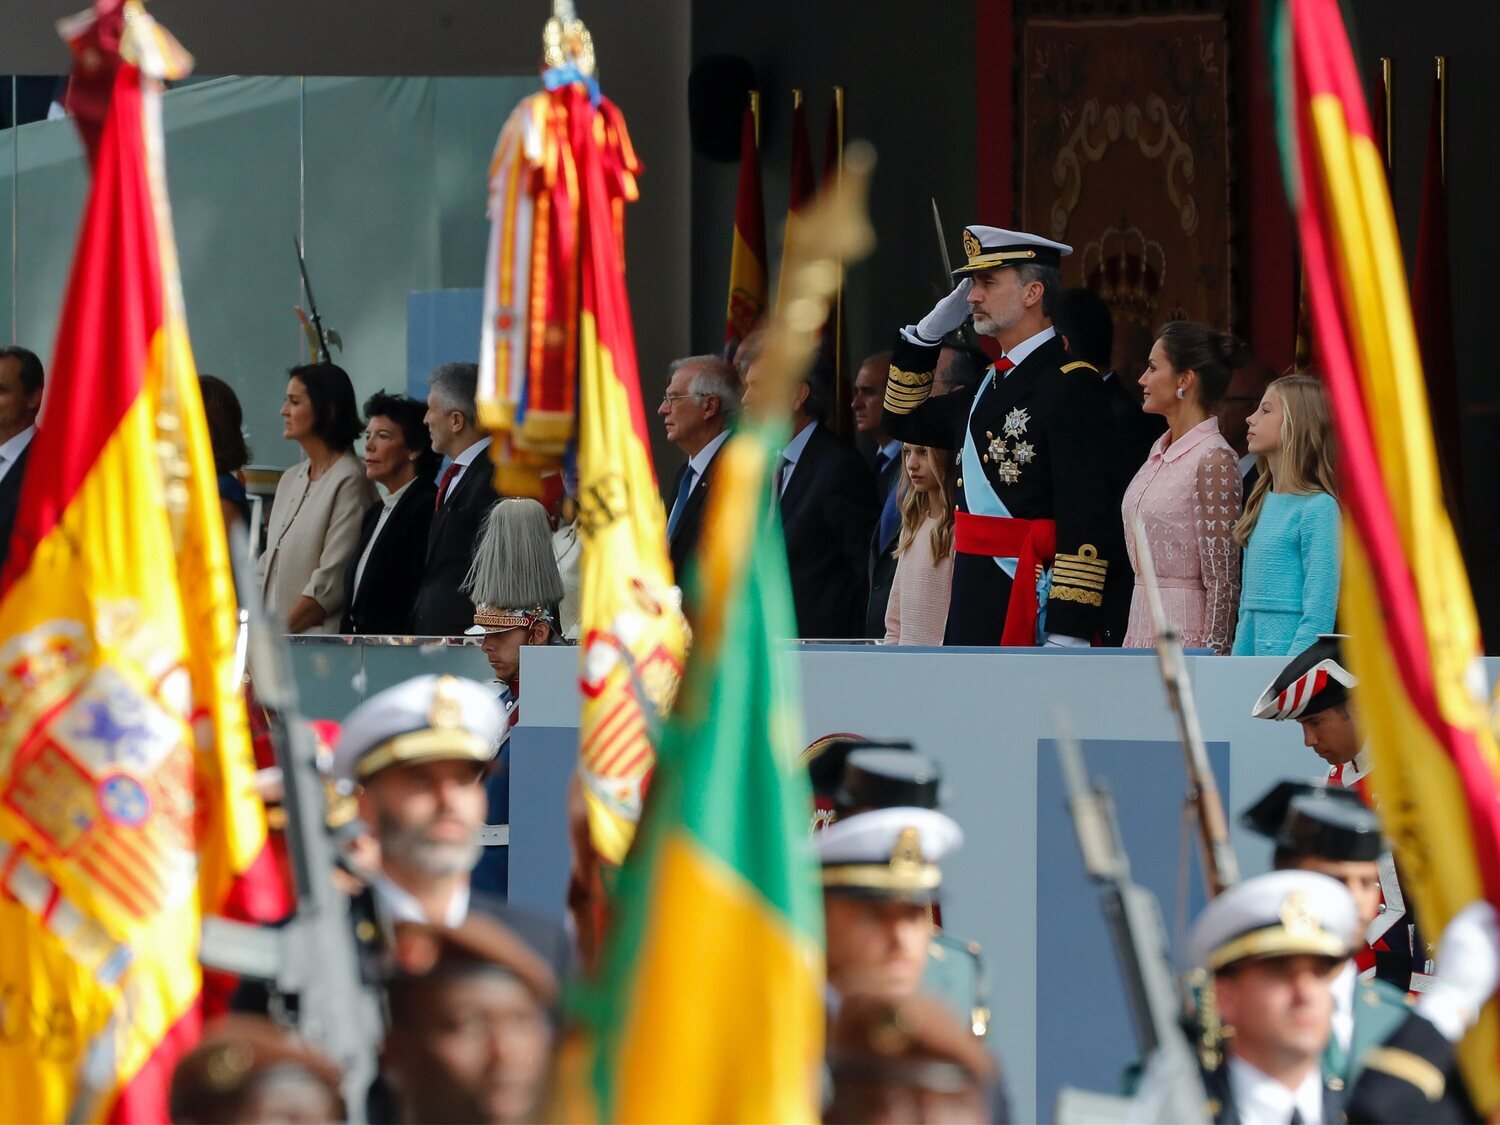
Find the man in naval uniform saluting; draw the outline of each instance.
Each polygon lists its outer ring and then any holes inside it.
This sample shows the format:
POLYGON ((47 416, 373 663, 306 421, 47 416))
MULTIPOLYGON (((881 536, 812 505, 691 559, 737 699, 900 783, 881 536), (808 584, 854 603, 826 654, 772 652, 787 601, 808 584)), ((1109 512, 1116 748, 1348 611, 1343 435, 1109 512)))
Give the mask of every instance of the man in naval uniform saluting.
POLYGON ((1103 383, 1092 365, 1071 359, 1051 323, 1051 303, 1062 290, 1060 260, 1072 247, 1034 235, 977 225, 964 230, 965 264, 953 272, 960 284, 921 321, 898 332, 884 403, 882 430, 901 441, 955 451, 957 511, 952 589, 945 644, 1089 646, 1101 626, 1102 594, 1109 561, 1098 556, 1110 520, 1121 518, 1108 502, 1104 451, 1108 422, 1103 383), (929 397, 943 337, 972 315, 976 332, 996 338, 1005 354, 985 375, 976 392, 929 397))

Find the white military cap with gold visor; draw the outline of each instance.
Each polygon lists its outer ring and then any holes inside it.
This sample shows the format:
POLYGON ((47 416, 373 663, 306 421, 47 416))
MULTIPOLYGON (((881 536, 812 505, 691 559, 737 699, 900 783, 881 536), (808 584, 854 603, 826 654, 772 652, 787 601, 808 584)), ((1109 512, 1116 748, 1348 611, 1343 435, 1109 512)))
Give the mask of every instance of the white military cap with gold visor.
POLYGON ((482 764, 492 760, 508 731, 509 717, 492 691, 473 681, 453 676, 426 675, 413 678, 381 691, 361 704, 345 719, 334 755, 334 775, 341 780, 363 783, 378 772, 392 766, 439 760, 464 760, 482 764))
POLYGON ((1285 870, 1254 877, 1225 890, 1201 912, 1190 935, 1190 953, 1193 964, 1215 973, 1240 961, 1307 954, 1341 960, 1351 956, 1359 936, 1359 922, 1354 900, 1343 884, 1328 876, 1309 871, 1285 870))

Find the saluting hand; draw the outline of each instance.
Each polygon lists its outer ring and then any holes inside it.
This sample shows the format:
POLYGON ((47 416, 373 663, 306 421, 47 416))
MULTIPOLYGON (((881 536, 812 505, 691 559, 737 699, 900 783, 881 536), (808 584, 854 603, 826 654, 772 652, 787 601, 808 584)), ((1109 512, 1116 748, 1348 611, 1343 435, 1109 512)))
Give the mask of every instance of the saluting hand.
POLYGON ((931 311, 917 324, 914 333, 919 342, 930 345, 939 343, 945 335, 961 326, 970 315, 970 307, 967 299, 972 285, 971 279, 966 277, 948 295, 940 299, 931 311))

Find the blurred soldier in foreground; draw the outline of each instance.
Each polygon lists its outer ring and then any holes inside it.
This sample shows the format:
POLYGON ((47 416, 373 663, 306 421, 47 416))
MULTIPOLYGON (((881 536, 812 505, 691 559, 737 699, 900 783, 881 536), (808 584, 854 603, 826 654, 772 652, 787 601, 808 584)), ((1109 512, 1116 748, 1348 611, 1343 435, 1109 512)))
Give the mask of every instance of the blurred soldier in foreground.
MULTIPOLYGON (((907 995, 920 990, 936 997, 978 1037, 987 1034, 989 1010, 979 946, 943 933, 936 912, 939 887, 903 887, 910 865, 892 863, 892 851, 903 828, 914 826, 929 864, 927 878, 941 878, 936 862, 962 842, 961 829, 938 810, 940 780, 938 766, 903 742, 874 743, 854 736, 834 736, 814 742, 805 753, 817 805, 814 828, 845 824, 832 845, 843 853, 866 849, 871 863, 843 865, 834 873, 824 855, 825 906, 830 987, 837 992, 847 990, 907 995), (838 843, 846 832, 861 839, 861 844, 838 843), (887 814, 885 820, 860 820, 876 812, 887 814), (884 980, 873 984, 870 972, 884 980)), ((827 832, 817 835, 821 854, 827 832)))
POLYGON ((341 1121, 346 1118, 339 1090, 340 1074, 332 1062, 294 1035, 261 1016, 234 1015, 210 1024, 197 1046, 180 1060, 173 1074, 168 1105, 173 1123, 188 1123, 275 1122, 296 1125, 341 1121))
POLYGON ((534 1120, 543 1094, 552 1051, 558 982, 549 966, 511 932, 488 917, 475 915, 453 928, 398 924, 396 935, 396 972, 388 986, 390 1026, 381 1055, 382 1075, 406 1122, 520 1122, 534 1120))
POLYGON ((380 844, 380 869, 371 877, 371 895, 355 905, 357 931, 376 920, 387 931, 394 922, 415 922, 454 927, 476 912, 497 918, 515 930, 560 974, 571 959, 562 928, 548 920, 511 907, 499 898, 474 891, 470 873, 480 855, 479 833, 486 811, 485 778, 498 746, 508 735, 508 719, 492 692, 475 682, 454 677, 429 675, 410 679, 371 697, 346 718, 335 754, 335 775, 359 783, 359 811, 380 844))
MULTIPOLYGON (((1240 817, 1244 826, 1275 841, 1273 865, 1277 870, 1313 871, 1341 881, 1354 899, 1360 932, 1364 932, 1381 910, 1378 861, 1384 850, 1378 818, 1350 791, 1282 781, 1240 817)), ((1321 1062, 1325 1079, 1334 1090, 1342 1089, 1358 1077, 1367 1051, 1386 1040, 1404 1021, 1408 1012, 1404 992, 1382 980, 1362 978, 1353 959, 1345 961, 1332 983, 1333 1002, 1332 1033, 1321 1062)))
POLYGON ((984 1123, 1004 1118, 994 1105, 997 1075, 994 1062, 984 1047, 935 1000, 918 995, 897 999, 855 994, 846 999, 832 1025, 828 1054, 833 1098, 823 1118, 826 1122, 898 1123, 924 1121, 984 1123))

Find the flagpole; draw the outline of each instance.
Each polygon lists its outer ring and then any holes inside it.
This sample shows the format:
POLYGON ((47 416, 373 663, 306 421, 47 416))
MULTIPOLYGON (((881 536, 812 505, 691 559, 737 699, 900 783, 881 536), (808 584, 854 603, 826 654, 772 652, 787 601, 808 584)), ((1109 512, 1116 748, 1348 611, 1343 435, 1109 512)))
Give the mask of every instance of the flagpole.
POLYGON ((761 131, 760 92, 752 89, 749 93, 749 104, 754 126, 755 141, 757 150, 759 150, 761 131))
POLYGON ((1448 115, 1448 89, 1447 56, 1438 54, 1435 59, 1439 101, 1439 169, 1441 182, 1446 186, 1446 151, 1448 115))
MULTIPOLYGON (((847 375, 844 369, 844 290, 845 270, 843 258, 836 258, 837 283, 832 302, 831 312, 833 333, 834 402, 839 420, 837 427, 838 432, 847 434, 850 418, 847 410, 843 409, 850 401, 846 386, 847 375)), ((833 88, 833 107, 836 147, 833 175, 833 189, 842 196, 843 190, 845 131, 845 87, 836 84, 833 88)))
POLYGON ((12 246, 11 279, 12 308, 11 323, 11 341, 16 341, 18 336, 18 220, 19 172, 19 135, 16 110, 18 95, 18 76, 12 75, 11 83, 12 87, 12 198, 11 215, 12 225, 11 240, 12 246))
POLYGON ((1380 60, 1382 79, 1382 91, 1385 146, 1384 157, 1387 173, 1393 169, 1393 140, 1392 135, 1393 113, 1393 58, 1383 56, 1380 60))

